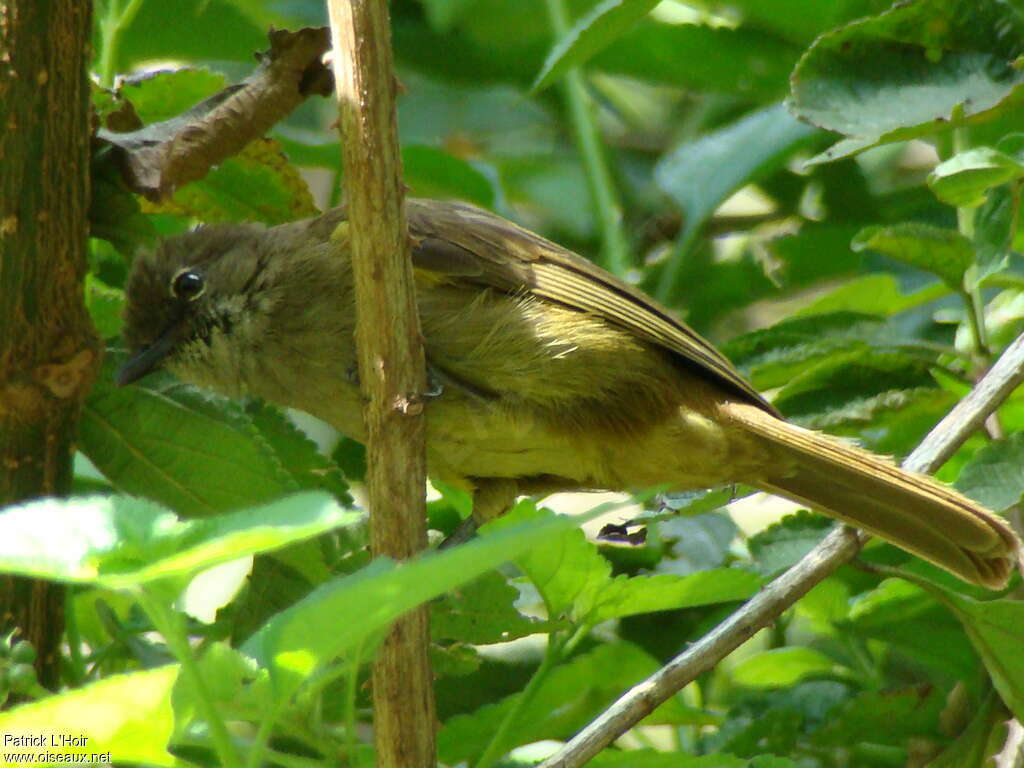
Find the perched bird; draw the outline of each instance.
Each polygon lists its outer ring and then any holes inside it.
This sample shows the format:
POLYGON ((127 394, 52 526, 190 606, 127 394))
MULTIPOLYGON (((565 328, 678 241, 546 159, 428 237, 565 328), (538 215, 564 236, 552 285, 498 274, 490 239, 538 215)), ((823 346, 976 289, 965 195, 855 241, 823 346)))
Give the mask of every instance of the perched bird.
MULTIPOLYGON (((573 253, 496 215, 463 204, 410 199, 407 208, 418 304, 430 377, 440 385, 426 403, 428 468, 433 477, 472 490, 486 515, 504 507, 519 493, 577 489, 704 488, 740 482, 782 495, 885 538, 975 584, 1004 587, 1019 557, 1020 541, 1005 521, 932 478, 900 470, 889 461, 831 437, 787 423, 711 344, 639 291, 573 253)), ((354 299, 345 209, 339 207, 313 219, 268 228, 254 224, 207 227, 171 240, 135 261, 128 284, 124 338, 133 350, 118 379, 126 385, 162 365, 183 380, 233 396, 249 394, 311 413, 357 440, 364 438, 354 344, 354 299)))

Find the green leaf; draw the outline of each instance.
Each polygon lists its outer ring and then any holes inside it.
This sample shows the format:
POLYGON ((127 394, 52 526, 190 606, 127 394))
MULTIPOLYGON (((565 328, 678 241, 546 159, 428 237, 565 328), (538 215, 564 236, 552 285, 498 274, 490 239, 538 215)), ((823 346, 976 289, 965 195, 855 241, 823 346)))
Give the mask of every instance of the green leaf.
POLYGON ((1024 97, 1024 72, 1013 64, 1024 48, 1024 22, 1019 9, 998 0, 918 0, 899 4, 877 16, 857 21, 819 37, 800 61, 793 73, 791 104, 795 114, 815 125, 850 136, 810 162, 835 160, 874 145, 913 138, 989 119, 1017 105, 1024 97))
MULTIPOLYGON (((596 546, 587 540, 582 530, 573 527, 560 535, 538 543, 515 559, 516 564, 528 577, 543 597, 550 619, 558 619, 565 616, 582 621, 594 608, 611 579, 610 564, 600 555, 596 546)), ((530 500, 522 500, 508 513, 483 527, 482 534, 491 531, 498 532, 527 520, 539 525, 542 520, 558 519, 550 510, 537 508, 530 500)))
POLYGON ((156 2, 143 2, 132 22, 122 32, 115 62, 116 71, 125 72, 139 64, 161 60, 234 61, 251 65, 254 52, 266 47, 266 24, 256 24, 228 0, 175 0, 172 14, 164 3, 156 2))
POLYGON ((164 508, 145 500, 120 496, 89 497, 66 500, 48 499, 6 508, 0 518, 0 571, 60 581, 95 584, 111 589, 134 589, 149 582, 170 578, 187 578, 214 565, 248 555, 271 551, 337 527, 359 522, 361 514, 345 510, 327 496, 316 492, 299 494, 268 505, 203 520, 183 521, 164 508))
POLYGON ((940 599, 959 619, 972 644, 982 658, 995 687, 1006 705, 1017 719, 1024 717, 1024 659, 1020 651, 1024 625, 1024 602, 1011 598, 980 601, 944 588, 925 579, 917 579, 913 581, 940 599))
POLYGON ((907 344, 909 340, 890 328, 883 317, 857 312, 840 311, 805 317, 790 318, 767 328, 736 337, 722 346, 722 351, 761 390, 782 386, 801 373, 830 356, 899 341, 907 344))
POLYGON ((494 183, 471 164, 440 149, 422 145, 403 147, 402 152, 403 178, 412 195, 418 197, 465 200, 486 208, 492 207, 495 199, 494 183))
POLYGON ((755 573, 735 568, 715 568, 685 575, 663 574, 648 576, 618 576, 602 589, 591 613, 586 616, 588 623, 595 624, 606 620, 644 613, 743 600, 755 595, 764 583, 755 573))
POLYGON ((285 470, 293 479, 297 488, 306 489, 322 489, 332 494, 340 503, 352 505, 353 501, 348 492, 348 486, 338 466, 319 452, 315 443, 290 420, 277 406, 261 401, 254 401, 246 404, 245 413, 285 470))
POLYGON ((825 3, 814 0, 730 0, 729 7, 741 12, 743 25, 770 31, 774 34, 795 42, 805 47, 822 33, 855 19, 885 10, 891 5, 890 0, 831 0, 825 3))
POLYGON ((818 514, 814 514, 807 511, 801 511, 796 514, 789 515, 749 539, 748 546, 758 573, 765 579, 770 579, 792 566, 818 544, 824 536, 835 525, 832 521, 818 514))
MULTIPOLYGON (((630 750, 614 750, 608 749, 601 752, 586 764, 591 768, 749 768, 750 762, 741 758, 726 754, 717 754, 696 757, 685 755, 675 751, 669 752, 661 752, 650 749, 630 750)), ((783 761, 789 765, 780 764, 777 768, 788 768, 793 765, 787 761, 783 761)), ((767 766, 764 768, 776 768, 772 766, 767 766)))
POLYGON ((851 248, 855 251, 870 249, 912 266, 929 271, 937 275, 952 289, 958 291, 963 290, 965 272, 975 261, 974 249, 970 241, 958 231, 915 222, 909 222, 887 226, 872 226, 862 229, 851 242, 851 248))
POLYGON ((948 204, 959 207, 976 207, 985 203, 989 189, 1024 177, 1024 165, 1015 158, 990 147, 976 147, 960 153, 939 164, 928 176, 928 185, 939 199, 948 204))
MULTIPOLYGON (((688 243, 721 202, 740 187, 781 167, 785 160, 817 133, 815 129, 797 120, 781 105, 773 105, 751 113, 732 124, 675 148, 661 158, 655 168, 655 183, 683 210, 685 226, 679 242, 688 243)), ((661 286, 671 286, 675 280, 665 277, 661 286)), ((666 275, 675 271, 666 267, 666 275)))
POLYGON ((121 172, 107 151, 101 150, 93 159, 90 178, 92 184, 88 217, 90 236, 108 241, 124 256, 134 255, 139 249, 153 245, 158 234, 150 218, 143 214, 138 199, 132 194, 123 180, 121 172))
MULTIPOLYGON (((68 762, 74 762, 74 756, 96 754, 91 763, 142 764, 161 766, 178 766, 178 760, 166 750, 176 721, 171 704, 171 691, 180 670, 176 664, 155 669, 110 676, 77 689, 20 706, 0 714, 0 732, 10 737, 47 735, 45 745, 3 744, 11 762, 16 754, 36 754, 42 751, 58 753, 68 762), (64 735, 87 738, 84 747, 54 747, 49 740, 51 734, 58 738, 64 735)), ((45 761, 29 759, 25 764, 40 765, 45 761)))
POLYGON ((307 186, 295 167, 290 164, 275 139, 262 138, 250 142, 242 151, 226 160, 201 179, 183 186, 176 190, 170 199, 159 203, 143 202, 143 210, 152 213, 167 213, 200 219, 205 222, 238 221, 258 221, 270 224, 277 224, 315 215, 318 211, 307 186))
POLYGON ((760 102, 778 101, 786 92, 789 75, 802 50, 777 38, 746 27, 734 29, 692 24, 665 24, 646 20, 593 57, 590 68, 658 84, 739 95, 760 102))
POLYGON ((1007 741, 1007 724, 1009 713, 995 692, 990 692, 981 707, 977 709, 968 726, 957 738, 955 742, 928 764, 930 768, 987 768, 992 765, 991 757, 1001 752, 1007 741))
POLYGON ((491 572, 452 592, 431 604, 431 636, 434 641, 448 639, 476 645, 499 643, 541 632, 550 632, 565 627, 564 623, 541 621, 528 618, 519 613, 514 605, 519 593, 500 573, 491 572))
POLYGON ((1003 510, 1019 502, 1024 492, 1024 433, 1016 432, 1005 439, 993 442, 980 449, 963 468, 955 484, 958 490, 993 510, 1003 510))
POLYGON ((207 69, 187 67, 182 69, 151 72, 130 78, 119 88, 119 95, 129 101, 144 124, 148 124, 171 119, 183 114, 202 101, 224 89, 228 85, 225 76, 207 69))
POLYGON ((665 557, 659 565, 660 571, 686 575, 705 571, 723 566, 732 559, 731 548, 739 530, 729 514, 712 512, 682 516, 674 516, 659 523, 658 529, 659 537, 671 545, 671 557, 665 557))
POLYGON ((278 701, 283 701, 316 670, 363 643, 408 610, 478 576, 524 551, 538 547, 547 540, 559 538, 583 520, 554 517, 544 520, 531 520, 446 551, 427 555, 399 564, 381 558, 356 573, 323 584, 302 600, 274 617, 244 644, 243 649, 270 671, 278 701), (333 631, 338 626, 347 627, 345 632, 333 631))
POLYGON ((879 315, 888 317, 911 308, 930 302, 949 293, 949 289, 940 283, 928 286, 909 294, 905 294, 900 290, 897 279, 892 274, 876 274, 864 276, 846 283, 820 298, 804 306, 795 315, 806 316, 845 311, 879 315))
POLYGON ((712 755, 698 756, 690 756, 676 751, 662 752, 646 749, 612 750, 607 748, 587 763, 589 768, 797 768, 796 764, 788 759, 774 756, 762 756, 748 760, 726 753, 718 752, 712 755))
POLYGON ((811 648, 799 646, 794 646, 763 651, 743 660, 732 669, 732 680, 737 684, 752 687, 781 687, 790 686, 808 677, 830 675, 834 674, 837 667, 836 663, 826 655, 811 648))
POLYGON ((252 718, 252 713, 267 712, 272 705, 269 677, 266 671, 259 668, 254 661, 224 642, 216 641, 206 644, 198 661, 198 667, 204 690, 198 690, 190 676, 180 676, 174 687, 173 702, 176 722, 175 739, 188 739, 189 731, 195 728, 196 722, 204 720, 204 712, 201 701, 204 697, 212 702, 227 720, 237 713, 238 719, 252 718))
POLYGON ((855 601, 851 607, 847 630, 861 638, 878 640, 886 643, 892 652, 899 653, 916 665, 925 665, 936 679, 952 682, 958 679, 969 679, 978 672, 979 661, 958 621, 939 601, 919 587, 901 579, 887 579, 876 588, 855 601))
POLYGON ((431 670, 435 678, 454 677, 462 678, 471 675, 479 670, 482 664, 482 660, 478 651, 472 646, 458 643, 442 646, 432 642, 430 649, 431 670))
MULTIPOLYGON (((565 738, 573 734, 628 688, 654 672, 659 667, 655 659, 631 644, 621 642, 613 644, 604 644, 557 667, 546 677, 504 736, 499 747, 502 752, 519 745, 547 738, 565 738)), ((516 693, 467 715, 459 715, 448 719, 438 734, 438 754, 443 763, 454 764, 480 754, 523 694, 516 693)), ((714 718, 702 712, 684 707, 671 698, 650 716, 646 723, 684 723, 701 724, 713 722, 714 718)))
POLYGON ((930 356, 915 356, 902 352, 861 349, 847 354, 831 357, 795 378, 780 391, 773 403, 791 418, 808 419, 825 417, 832 412, 853 408, 846 418, 855 418, 858 404, 867 408, 863 415, 867 416, 874 408, 898 406, 902 393, 910 390, 936 388, 937 384, 931 375, 930 368, 934 363, 930 356), (866 402, 876 397, 883 397, 880 401, 866 402), (886 403, 885 396, 892 402, 886 403))
MULTIPOLYGON (((734 712, 722 729, 720 750, 728 754, 736 754, 749 757, 762 752, 781 753, 791 753, 796 751, 803 724, 803 714, 791 707, 777 707, 762 712, 756 717, 737 717, 734 712)), ((771 760, 784 759, 761 756, 749 762, 749 766, 772 766, 771 760)))
POLYGON ((447 32, 460 20, 463 15, 472 10, 478 0, 421 0, 431 27, 440 32, 447 32))
POLYGON ((122 317, 125 301, 124 294, 122 290, 108 286, 91 273, 86 275, 85 284, 85 300, 91 318, 98 332, 102 338, 111 338, 117 336, 120 332, 123 321, 122 317))
POLYGON ((661 0, 602 0, 575 22, 565 35, 555 43, 536 78, 531 89, 534 93, 544 89, 563 76, 568 71, 583 64, 626 32, 655 7, 661 0))
MULTIPOLYGON (((929 686, 916 686, 909 689, 880 691, 864 691, 843 703, 831 713, 827 723, 813 735, 813 744, 843 747, 864 742, 904 746, 908 738, 917 737, 934 738, 939 714, 944 706, 944 697, 939 690, 929 686)), ((924 638, 918 638, 924 646, 924 638)))
POLYGON ((117 388, 111 379, 117 362, 108 354, 99 380, 85 403, 79 429, 79 448, 119 489, 156 500, 187 516, 204 516, 267 501, 301 489, 296 477, 290 473, 272 445, 267 442, 241 406, 219 396, 203 393, 164 377, 154 377, 132 387, 117 388))

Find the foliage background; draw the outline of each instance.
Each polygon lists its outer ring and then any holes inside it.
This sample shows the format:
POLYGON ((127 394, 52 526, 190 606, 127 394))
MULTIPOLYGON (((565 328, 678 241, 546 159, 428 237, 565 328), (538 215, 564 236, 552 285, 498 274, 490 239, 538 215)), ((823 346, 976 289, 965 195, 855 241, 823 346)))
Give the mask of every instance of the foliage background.
MULTIPOLYGON (((391 4, 406 182, 412 195, 466 199, 506 215, 642 285, 718 344, 797 423, 856 438, 876 451, 901 456, 914 446, 1024 326, 1018 209, 1024 158, 1020 133, 1024 9, 1014 0, 913 1, 893 8, 879 0, 665 0, 397 0, 391 4)), ((529 764, 585 724, 624 691, 714 625, 820 539, 829 523, 803 512, 757 533, 741 529, 723 505, 745 490, 728 489, 648 503, 646 543, 630 545, 594 541, 527 501, 484 540, 409 573, 367 560, 361 517, 346 510, 363 462, 358 445, 326 437, 319 448, 270 404, 228 402, 165 378, 122 390, 113 387, 125 273, 134 248, 202 221, 290 221, 337 202, 341 170, 331 101, 313 98, 241 154, 159 204, 131 197, 97 144, 88 307, 111 352, 83 415, 75 499, 14 509, 0 519, 0 565, 72 583, 65 682, 78 690, 50 698, 15 673, 25 654, 4 661, 7 689, 41 699, 0 718, 3 731, 55 721, 84 702, 117 726, 93 745, 123 761, 331 763, 340 752, 354 765, 373 764, 359 724, 367 720, 366 662, 383 626, 409 604, 432 597, 442 764, 529 764), (255 553, 252 574, 216 616, 187 619, 171 607, 191 578, 208 565, 255 553), (469 581, 518 551, 516 562, 469 581), (126 495, 151 498, 181 517, 126 495)), ((869 568, 843 567, 786 615, 593 762, 603 766, 982 766, 1001 746, 1009 713, 1024 714, 1021 603, 973 590, 882 543, 862 555, 869 568)), ((250 72, 269 27, 323 26, 323 6, 312 0, 107 0, 97 6, 94 104, 104 127, 172 118, 250 72)), ((996 510, 1015 510, 1024 487, 1024 400, 1015 395, 939 474, 996 510)), ((432 527, 448 532, 467 511, 467 499, 443 488, 431 508, 432 527)), ((70 730, 93 727, 77 713, 70 730)))

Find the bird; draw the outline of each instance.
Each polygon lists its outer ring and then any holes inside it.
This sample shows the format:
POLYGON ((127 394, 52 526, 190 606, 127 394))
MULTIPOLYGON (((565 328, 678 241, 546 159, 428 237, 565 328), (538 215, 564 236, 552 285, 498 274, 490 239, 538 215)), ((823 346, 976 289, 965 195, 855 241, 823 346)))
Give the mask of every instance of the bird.
MULTIPOLYGON (((713 345, 640 290, 567 249, 497 215, 465 203, 409 198, 405 203, 416 296, 432 393, 424 399, 429 475, 474 494, 475 516, 494 517, 520 495, 572 490, 702 489, 742 483, 795 501, 889 541, 971 583, 994 589, 1004 588, 1021 559, 1021 542, 1005 520, 932 477, 900 469, 891 461, 843 440, 789 423, 713 345)), ((130 351, 117 382, 126 386, 160 367, 189 383, 233 397, 253 396, 312 414, 356 440, 365 441, 354 337, 355 305, 347 212, 343 205, 310 219, 268 227, 255 223, 210 225, 170 239, 135 259, 127 282, 123 337, 130 351)))

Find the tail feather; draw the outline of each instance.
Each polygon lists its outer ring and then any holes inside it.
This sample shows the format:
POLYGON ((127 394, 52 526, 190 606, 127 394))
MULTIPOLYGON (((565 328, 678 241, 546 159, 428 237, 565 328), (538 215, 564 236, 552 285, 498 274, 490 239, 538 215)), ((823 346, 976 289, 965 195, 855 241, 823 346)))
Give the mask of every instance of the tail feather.
POLYGON ((887 460, 833 438, 789 424, 753 405, 733 403, 722 406, 727 418, 770 443, 780 458, 778 469, 752 481, 755 485, 806 504, 834 517, 890 541, 971 582, 994 588, 1004 587, 1021 557, 1021 542, 1005 521, 952 489, 927 476, 902 470, 887 460))

